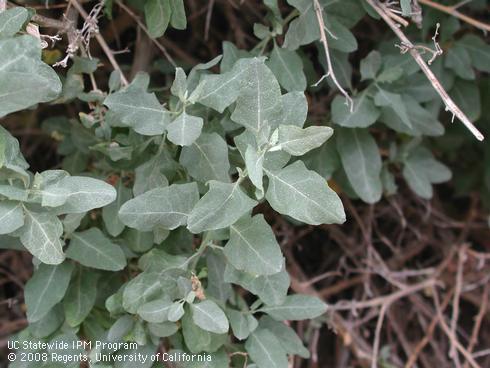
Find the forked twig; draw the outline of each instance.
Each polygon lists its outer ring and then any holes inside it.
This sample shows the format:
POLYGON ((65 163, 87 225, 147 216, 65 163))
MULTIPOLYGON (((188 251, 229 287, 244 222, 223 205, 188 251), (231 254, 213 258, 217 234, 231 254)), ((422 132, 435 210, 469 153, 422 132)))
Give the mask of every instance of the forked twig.
POLYGON ((440 96, 445 104, 447 112, 449 111, 460 120, 480 142, 484 139, 483 135, 473 124, 451 98, 422 57, 418 50, 407 37, 402 30, 398 27, 387 13, 387 12, 383 5, 376 0, 366 0, 371 6, 383 19, 398 37, 411 55, 425 74, 434 88, 440 96))
MULTIPOLYGON (((330 55, 328 43, 326 35, 326 28, 323 17, 323 11, 321 6, 318 0, 314 0, 314 6, 319 28, 320 32, 320 40, 324 48, 325 55, 327 64, 327 73, 322 77, 318 83, 329 76, 335 85, 346 99, 346 103, 349 107, 351 112, 353 111, 353 100, 345 90, 340 84, 337 79, 333 69, 330 55)), ((331 32, 327 30, 329 33, 331 32)))
POLYGON ((470 365, 471 367, 476 368, 481 368, 479 364, 475 361, 471 354, 463 347, 457 338, 453 333, 450 328, 447 324, 442 313, 440 304, 439 299, 435 286, 432 290, 432 296, 434 300, 435 310, 436 308, 436 314, 439 321, 439 324, 443 331, 446 335, 450 341, 456 348, 464 357, 470 365))

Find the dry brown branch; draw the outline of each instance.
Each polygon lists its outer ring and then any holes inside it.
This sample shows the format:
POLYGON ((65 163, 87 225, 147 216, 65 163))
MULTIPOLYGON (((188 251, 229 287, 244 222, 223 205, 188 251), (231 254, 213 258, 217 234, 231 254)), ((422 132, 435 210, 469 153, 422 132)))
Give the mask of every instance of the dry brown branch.
POLYGON ((327 67, 327 71, 325 75, 318 83, 325 77, 330 77, 335 85, 346 99, 346 103, 349 107, 351 112, 353 111, 353 100, 341 85, 338 81, 334 72, 331 60, 329 48, 325 30, 326 26, 323 17, 323 10, 318 0, 314 0, 314 6, 320 32, 320 40, 323 46, 326 59, 327 67))
MULTIPOLYGON (((412 353, 409 357, 404 367, 405 368, 410 368, 414 367, 417 360, 422 351, 431 340, 436 327, 437 326, 438 318, 437 316, 434 316, 431 321, 428 327, 426 328, 424 336, 414 348, 412 353)), ((450 290, 445 296, 442 302, 441 306, 441 310, 444 311, 449 304, 454 291, 450 290)))
MULTIPOLYGON (((463 286, 463 271, 464 265, 466 258, 465 252, 467 245, 463 245, 458 252, 458 263, 455 284, 455 291, 453 299, 453 309, 450 327, 453 335, 456 336, 456 332, 459 315, 460 299, 461 294, 463 286)), ((458 367, 460 366, 459 359, 456 348, 452 340, 449 355, 455 362, 458 367)))
POLYGON ((419 0, 420 3, 438 10, 442 12, 446 13, 459 19, 485 32, 490 32, 490 25, 486 23, 479 21, 460 12, 457 9, 462 6, 465 2, 460 3, 453 6, 443 5, 430 0, 419 0))
MULTIPOLYGON (((120 73, 121 77, 121 81, 124 86, 129 85, 128 81, 119 65, 114 56, 112 51, 104 39, 98 32, 94 36, 104 52, 112 66, 116 70, 120 73)), ((73 5, 84 19, 86 21, 90 21, 89 16, 87 13, 77 0, 70 0, 72 5, 73 5)))
POLYGON ((364 301, 357 302, 355 301, 344 303, 345 302, 340 302, 335 305, 330 306, 329 309, 331 311, 348 310, 363 309, 375 307, 384 305, 388 303, 389 304, 399 299, 403 298, 426 288, 432 287, 436 284, 436 280, 432 278, 428 279, 414 285, 407 286, 406 288, 385 296, 383 296, 364 301))
POLYGON ((407 47, 408 51, 425 74, 434 88, 438 93, 442 99, 446 107, 446 110, 450 111, 453 115, 457 117, 478 140, 482 141, 484 138, 483 134, 478 130, 460 108, 456 105, 422 57, 420 53, 417 49, 404 33, 397 25, 388 14, 385 6, 377 0, 366 0, 371 6, 383 19, 393 31, 401 41, 404 46, 407 47))

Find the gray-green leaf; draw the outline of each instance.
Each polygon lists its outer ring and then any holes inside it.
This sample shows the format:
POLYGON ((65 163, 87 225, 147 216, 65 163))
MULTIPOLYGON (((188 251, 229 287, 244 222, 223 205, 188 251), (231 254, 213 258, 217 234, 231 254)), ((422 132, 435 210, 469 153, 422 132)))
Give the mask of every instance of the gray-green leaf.
POLYGON ((171 19, 170 21, 172 26, 176 29, 182 30, 186 29, 187 25, 187 21, 185 9, 184 4, 184 0, 170 0, 171 14, 171 19))
POLYGON ((380 177, 382 165, 380 153, 375 141, 366 129, 339 129, 337 132, 337 147, 342 163, 344 169, 351 185, 358 196, 364 201, 368 203, 375 203, 381 198, 382 192, 382 186, 380 177))
POLYGON ((54 215, 50 213, 38 213, 25 209, 25 224, 20 230, 20 239, 23 245, 37 258, 43 263, 52 264, 60 264, 65 258, 62 248, 64 244, 60 238, 63 232, 63 227, 61 221, 54 215))
POLYGON ((333 135, 333 129, 329 127, 317 126, 312 126, 304 129, 293 125, 281 125, 279 128, 279 139, 278 144, 282 150, 283 150, 294 156, 301 156, 311 150, 320 146, 333 135))
POLYGON ((361 62, 360 64, 361 80, 375 79, 378 72, 381 66, 382 61, 381 58, 381 54, 377 51, 374 50, 369 53, 361 62))
POLYGON ((301 161, 297 161, 292 164, 278 171, 273 171, 265 170, 269 180, 269 187, 266 194, 266 198, 274 209, 283 214, 288 215, 298 220, 309 224, 316 225, 324 223, 343 223, 345 220, 345 215, 343 207, 339 197, 328 185, 326 181, 317 173, 307 169, 301 161))
POLYGON ((102 217, 106 228, 108 232, 111 236, 115 237, 121 234, 125 227, 124 223, 120 220, 118 215, 119 211, 123 204, 132 198, 132 191, 123 184, 123 180, 121 178, 118 183, 116 188, 117 192, 117 198, 114 202, 102 208, 102 217))
POLYGON ((21 205, 21 203, 12 201, 5 200, 0 202, 0 235, 8 234, 16 230, 24 225, 24 214, 21 205))
POLYGON ((63 304, 67 323, 72 327, 75 327, 81 324, 85 319, 95 304, 97 293, 97 288, 96 286, 99 274, 81 267, 77 271, 72 281, 64 299, 63 304))
POLYGON ((282 103, 280 86, 271 70, 265 65, 263 59, 255 58, 251 60, 246 82, 241 88, 239 97, 236 102, 236 106, 231 116, 233 121, 251 130, 256 136, 260 135, 264 128, 268 127, 273 128, 278 125, 282 116, 282 103))
POLYGON ((474 34, 467 34, 458 41, 461 46, 467 50, 470 56, 472 61, 472 65, 478 70, 486 72, 490 72, 490 46, 481 38, 474 34))
POLYGON ((182 101, 184 101, 186 96, 185 95, 187 88, 187 77, 183 69, 179 67, 177 67, 175 71, 175 78, 171 88, 171 93, 182 101))
POLYGON ((412 151, 404 161, 403 175, 408 184, 413 191, 423 198, 430 199, 433 193, 432 184, 443 183, 451 178, 451 172, 448 167, 436 160, 430 151, 424 147, 417 147, 412 151))
POLYGON ((167 136, 169 140, 173 143, 177 145, 184 146, 188 146, 192 145, 195 141, 201 134, 202 129, 203 125, 203 118, 194 116, 187 114, 185 111, 177 117, 173 122, 168 125, 167 130, 168 134, 167 136))
POLYGON ((233 334, 237 339, 242 340, 246 339, 250 334, 250 333, 254 331, 258 324, 257 320, 250 314, 235 310, 229 308, 226 313, 228 317, 233 334))
POLYGON ((260 319, 259 328, 264 328, 268 330, 274 334, 279 341, 281 345, 288 354, 298 355, 306 359, 310 358, 310 354, 303 344, 303 343, 294 330, 294 329, 288 326, 282 322, 277 321, 268 316, 264 316, 260 319))
POLYGON ((192 312, 192 317, 195 324, 204 330, 215 333, 224 333, 228 332, 229 326, 228 320, 225 314, 221 308, 214 302, 210 300, 206 300, 199 303, 189 305, 192 312))
POLYGON ((0 118, 12 112, 19 111, 41 102, 48 102, 55 99, 61 91, 61 83, 58 76, 53 69, 41 61, 41 50, 40 41, 36 38, 30 35, 26 35, 18 37, 10 38, 4 40, 0 40, 0 79, 2 82, 0 85, 0 118))
POLYGON ((481 105, 481 100, 480 91, 477 84, 457 79, 454 85, 450 92, 451 97, 453 97, 454 101, 468 117, 473 122, 480 118, 482 110, 481 105))
POLYGON ((302 61, 298 54, 294 51, 278 47, 276 43, 267 62, 267 65, 274 73, 282 87, 288 91, 304 91, 306 88, 306 78, 304 74, 302 61))
POLYGON ((241 217, 255 206, 257 202, 248 197, 241 189, 238 182, 231 184, 215 181, 211 181, 209 191, 201 198, 192 211, 188 219, 188 229, 194 233, 199 233, 206 230, 214 230, 227 227, 234 223, 241 217))
POLYGON ((377 106, 382 106, 388 108, 393 109, 403 122, 406 125, 410 128, 413 127, 409 117, 408 112, 405 105, 401 95, 387 91, 383 89, 379 89, 374 98, 374 101, 377 106))
POLYGON ((273 275, 261 276, 254 275, 235 269, 229 262, 226 266, 224 276, 224 280, 241 286, 253 294, 258 296, 266 305, 277 305, 283 303, 290 285, 290 279, 285 267, 279 272, 273 275))
POLYGON ((283 106, 282 119, 281 124, 286 125, 294 125, 299 127, 303 127, 307 117, 308 107, 308 103, 305 94, 302 92, 294 91, 286 94, 282 95, 282 102, 283 106))
POLYGON ((166 127, 170 121, 170 117, 168 112, 158 101, 154 93, 147 93, 145 89, 140 86, 133 84, 122 90, 110 95, 105 99, 104 103, 124 125, 130 127, 140 134, 145 135, 160 135, 164 133, 166 127))
POLYGON ((100 180, 88 177, 65 177, 51 185, 49 185, 42 190, 42 202, 43 206, 56 207, 57 214, 78 213, 83 213, 93 209, 103 207, 111 203, 116 199, 117 193, 113 186, 100 180))
POLYGON ((25 288, 24 295, 27 308, 27 317, 30 323, 38 321, 42 318, 58 303, 63 299, 67 290, 70 280, 73 267, 72 263, 67 262, 56 266, 41 264, 32 277, 27 283, 25 288))
POLYGON ((113 243, 97 228, 92 228, 85 231, 72 234, 72 239, 69 247, 66 253, 68 257, 80 263, 85 266, 110 271, 118 271, 123 269, 126 265, 126 258, 122 249, 117 245, 113 243))
POLYGON ((144 10, 145 14, 146 23, 151 37, 155 38, 159 38, 164 34, 168 26, 170 20, 171 14, 171 10, 169 0, 148 0, 145 4, 144 10))
POLYGON ((345 98, 338 96, 335 97, 332 103, 332 121, 340 126, 353 128, 356 127, 362 128, 367 127, 376 122, 380 115, 380 110, 375 105, 372 99, 368 95, 366 90, 359 95, 353 98, 353 103, 354 105, 352 113, 349 107, 345 103, 345 98))
POLYGON ((252 182, 255 186, 261 193, 263 196, 263 168, 265 152, 259 152, 252 146, 248 144, 245 154, 245 162, 249 177, 252 182))
POLYGON ((262 215, 257 215, 253 217, 246 217, 238 221, 234 224, 230 226, 230 239, 224 249, 224 253, 232 265, 236 268, 255 275, 271 275, 281 271, 283 263, 283 259, 281 251, 274 234, 262 215))
POLYGON ((286 353, 278 340, 269 330, 261 329, 252 333, 247 340, 245 347, 251 358, 257 365, 258 368, 288 368, 288 361, 286 353))
POLYGON ((221 113, 239 97, 241 83, 247 75, 250 63, 250 59, 239 59, 233 66, 231 70, 219 75, 214 75, 206 74, 202 76, 196 91, 199 91, 197 102, 214 109, 221 113))
POLYGON ((8 9, 0 13, 0 38, 7 38, 12 36, 16 34, 22 28, 23 24, 27 21, 28 17, 28 12, 26 8, 20 7, 13 7, 15 8, 8 9))
POLYGON ((161 323, 167 321, 168 317, 169 311, 172 305, 172 301, 167 297, 162 297, 162 298, 149 302, 143 305, 138 309, 137 314, 144 320, 151 323, 161 323))
POLYGON ((183 147, 179 162, 185 167, 190 175, 198 181, 205 182, 212 180, 216 180, 225 182, 229 182, 229 173, 230 165, 228 155, 228 147, 223 138, 216 133, 202 134, 190 147, 183 147))
POLYGON ((172 171, 179 165, 174 161, 173 161, 167 151, 164 150, 159 154, 154 155, 150 160, 139 166, 135 170, 135 179, 133 189, 133 195, 138 196, 143 193, 155 188, 164 187, 168 186, 168 180, 164 173, 168 171, 172 171))
POLYGON ((168 320, 172 322, 176 322, 181 319, 185 312, 183 305, 183 303, 179 301, 176 301, 171 304, 169 308, 167 316, 168 320))
POLYGON ((187 223, 190 213, 199 199, 199 195, 196 182, 186 184, 174 184, 168 187, 158 188, 149 191, 125 203, 121 208, 119 212, 119 217, 123 223, 130 227, 135 228, 141 231, 150 231, 159 226, 168 229, 174 229, 187 223))
POLYGON ((302 320, 315 318, 325 313, 327 309, 327 306, 324 302, 317 298, 312 296, 296 294, 287 296, 285 301, 280 305, 262 307, 259 311, 267 313, 273 318, 277 320, 302 320))
POLYGON ((123 293, 122 303, 125 310, 132 314, 136 313, 139 307, 161 295, 162 291, 162 287, 157 273, 147 272, 143 272, 131 280, 126 286, 123 293))
POLYGON ((470 57, 469 52, 461 45, 457 44, 449 50, 448 50, 444 65, 448 68, 453 70, 457 76, 463 79, 470 80, 475 79, 475 73, 472 67, 472 61, 470 57))
POLYGON ((209 250, 206 259, 207 260, 208 278, 208 284, 206 290, 206 294, 220 301, 225 302, 232 294, 232 289, 231 285, 224 280, 224 273, 227 261, 221 251, 215 250, 209 250))

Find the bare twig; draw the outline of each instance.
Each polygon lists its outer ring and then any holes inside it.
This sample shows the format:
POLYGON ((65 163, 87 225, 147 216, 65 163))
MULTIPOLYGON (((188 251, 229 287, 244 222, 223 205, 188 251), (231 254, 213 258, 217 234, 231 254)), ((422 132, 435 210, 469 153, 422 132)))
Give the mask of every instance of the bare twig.
POLYGON ((363 309, 370 308, 383 305, 387 303, 391 303, 397 300, 424 289, 428 287, 434 286, 436 284, 436 280, 432 278, 426 280, 414 285, 408 286, 404 289, 398 291, 388 295, 379 297, 365 301, 358 302, 352 301, 354 302, 342 303, 340 302, 335 305, 330 306, 328 310, 333 311, 344 310, 363 309))
POLYGON ((307 285, 312 285, 325 279, 330 277, 337 276, 341 276, 342 274, 338 271, 329 271, 314 277, 309 280, 304 282, 306 286, 307 285))
POLYGON ((387 309, 390 305, 392 303, 388 302, 384 304, 383 304, 380 310, 380 311, 375 331, 375 337, 373 345, 373 352, 372 357, 371 368, 377 368, 378 366, 377 362, 378 358, 379 347, 380 343, 380 339, 381 331, 384 319, 387 309))
POLYGON ((489 355, 490 355, 490 348, 482 350, 476 352, 471 356, 474 358, 478 358, 483 357, 489 355))
MULTIPOLYGON (((121 76, 121 81, 124 86, 129 85, 128 81, 115 58, 112 51, 100 33, 95 33, 94 36, 99 44, 106 55, 113 68, 119 72, 121 76)), ((90 22, 90 17, 84 9, 77 0, 71 0, 71 3, 85 20, 90 22)))
POLYGON ((446 110, 448 110, 462 122, 478 140, 482 141, 484 138, 483 134, 473 125, 469 119, 461 110, 451 98, 446 91, 422 57, 420 53, 399 27, 393 21, 388 14, 383 4, 376 0, 366 0, 383 19, 408 49, 408 51, 428 78, 434 88, 439 94, 446 106, 446 110))
POLYGON ((463 355, 470 365, 474 368, 481 368, 479 364, 475 361, 471 354, 463 347, 457 338, 453 333, 450 328, 447 324, 442 313, 440 304, 439 299, 436 288, 432 288, 432 292, 435 306, 438 320, 440 326, 451 342, 451 344, 454 344, 458 351, 463 355))
POLYGON ((460 19, 461 20, 485 32, 485 33, 490 31, 490 25, 486 23, 479 21, 464 14, 456 10, 468 1, 463 1, 460 3, 453 6, 449 6, 437 3, 433 1, 429 0, 419 0, 420 3, 438 10, 460 19))
POLYGON ((325 76, 321 80, 325 77, 330 77, 335 85, 346 99, 346 103, 349 107, 351 112, 353 111, 353 100, 340 84, 338 81, 334 72, 331 60, 328 43, 326 35, 326 28, 325 23, 323 17, 323 11, 321 6, 318 0, 313 0, 317 19, 320 32, 320 40, 323 46, 325 54, 327 66, 327 72, 325 76))
POLYGON ((7 0, 0 0, 0 13, 6 10, 7 2, 7 0))
MULTIPOLYGON (((412 354, 409 356, 404 368, 410 368, 414 367, 417 360, 422 351, 425 347, 431 340, 436 327, 437 326, 438 318, 437 316, 434 316, 428 326, 425 330, 425 335, 414 348, 412 354)), ((446 309, 451 299, 452 293, 453 295, 453 290, 450 290, 445 296, 442 302, 441 309, 442 313, 446 309)))

